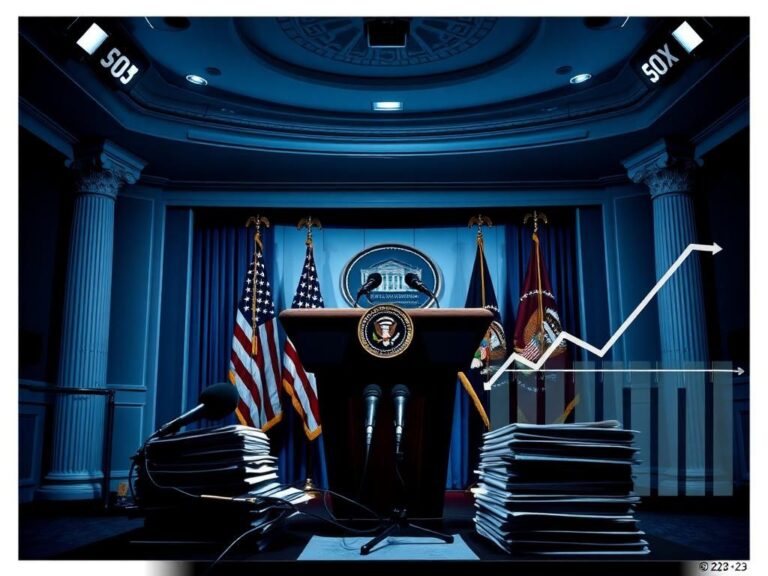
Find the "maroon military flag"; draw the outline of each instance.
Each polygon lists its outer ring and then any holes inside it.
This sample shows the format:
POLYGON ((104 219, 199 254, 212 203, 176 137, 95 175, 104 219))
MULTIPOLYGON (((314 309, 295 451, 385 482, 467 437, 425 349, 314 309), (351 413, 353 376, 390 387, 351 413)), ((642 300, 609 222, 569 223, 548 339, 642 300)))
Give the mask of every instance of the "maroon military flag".
MULTIPOLYGON (((519 304, 514 336, 515 352, 535 363, 549 347, 562 330, 557 304, 551 286, 548 273, 541 254, 540 243, 537 232, 532 234, 533 246, 519 304)), ((561 343, 550 357, 550 361, 565 355, 567 350, 565 341, 561 343)))
MULTIPOLYGON (((537 362, 552 345, 563 329, 561 323, 560 316, 547 269, 542 254, 538 232, 538 216, 546 222, 545 217, 534 213, 534 230, 532 236, 533 245, 520 298, 514 333, 514 351, 532 362, 537 362)), ((574 385, 571 376, 560 373, 535 372, 527 375, 523 373, 518 374, 515 401, 518 419, 544 424, 546 420, 547 390, 563 390, 563 409, 557 421, 564 422, 570 415, 578 399, 574 401, 574 385), (535 419, 532 414, 527 414, 523 404, 532 408, 531 402, 535 402, 535 419), (524 403, 519 396, 534 392, 534 397, 524 403), (548 383, 563 382, 563 387, 549 387, 548 383)), ((543 368, 563 368, 568 363, 566 342, 561 342, 548 358, 543 368)), ((552 396, 548 401, 553 407, 560 404, 560 400, 552 396)))

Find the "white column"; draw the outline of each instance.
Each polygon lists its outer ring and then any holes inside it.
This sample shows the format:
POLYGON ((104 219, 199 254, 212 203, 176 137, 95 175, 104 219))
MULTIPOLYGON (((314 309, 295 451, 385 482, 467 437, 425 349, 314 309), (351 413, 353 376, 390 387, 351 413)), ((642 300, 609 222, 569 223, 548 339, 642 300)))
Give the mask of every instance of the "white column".
MULTIPOLYGON (((106 386, 107 361, 113 255, 115 199, 122 184, 136 182, 144 163, 129 153, 106 141, 100 149, 87 151, 70 164, 77 172, 77 184, 69 252, 62 325, 61 350, 57 383, 59 387, 80 388, 102 388, 106 386)), ((58 394, 54 410, 51 468, 36 496, 41 499, 56 500, 77 500, 100 497, 105 400, 103 396, 58 394)))
MULTIPOLYGON (((689 148, 663 140, 636 154, 624 163, 632 180, 647 186, 651 194, 653 211, 655 266, 657 278, 661 277, 690 243, 703 243, 697 233, 693 197, 696 165, 689 148)), ((705 389, 703 379, 694 375, 666 374, 659 381, 659 441, 664 444, 659 451, 659 493, 671 495, 678 494, 678 404, 685 399, 685 494, 704 494, 705 477, 705 389)), ((698 253, 688 259, 657 294, 662 367, 669 368, 708 368, 709 354, 700 257, 698 253)))

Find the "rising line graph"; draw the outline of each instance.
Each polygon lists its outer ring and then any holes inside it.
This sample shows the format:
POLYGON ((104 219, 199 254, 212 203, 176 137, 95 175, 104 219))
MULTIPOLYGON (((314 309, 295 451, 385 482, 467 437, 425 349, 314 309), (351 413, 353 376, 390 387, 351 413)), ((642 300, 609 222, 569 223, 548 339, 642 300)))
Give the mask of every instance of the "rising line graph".
MULTIPOLYGON (((542 370, 542 367, 550 356, 554 353, 563 341, 568 341, 602 358, 613 346, 677 270, 693 252, 707 252, 714 255, 722 251, 722 247, 715 243, 708 245, 691 243, 686 248, 662 276, 644 298, 603 346, 599 348, 565 331, 560 333, 535 363, 516 352, 512 353, 484 387, 489 390, 504 372, 531 371, 551 371, 564 372, 587 371, 591 372, 610 371, 606 369, 600 370, 582 369, 542 370), (509 366, 516 361, 527 367, 529 370, 510 369, 509 366)), ((691 369, 687 370, 667 369, 663 371, 713 371, 691 369)), ((662 371, 649 369, 643 371, 662 371)), ((614 370, 623 372, 628 370, 614 370)))

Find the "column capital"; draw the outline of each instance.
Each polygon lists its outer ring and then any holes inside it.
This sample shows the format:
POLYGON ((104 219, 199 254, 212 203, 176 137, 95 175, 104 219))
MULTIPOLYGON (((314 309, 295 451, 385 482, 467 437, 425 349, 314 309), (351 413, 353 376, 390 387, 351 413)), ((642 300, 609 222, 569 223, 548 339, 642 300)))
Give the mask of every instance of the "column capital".
POLYGON ((79 150, 74 160, 67 160, 65 164, 77 173, 77 181, 78 193, 85 194, 95 194, 115 198, 120 188, 125 184, 133 184, 137 182, 146 163, 138 157, 106 139, 100 146, 89 147, 79 150))
POLYGON ((694 160, 693 149, 689 144, 664 138, 628 157, 622 162, 630 179, 634 182, 644 184, 648 187, 653 198, 670 193, 687 193, 692 190, 694 174, 697 164, 694 160))

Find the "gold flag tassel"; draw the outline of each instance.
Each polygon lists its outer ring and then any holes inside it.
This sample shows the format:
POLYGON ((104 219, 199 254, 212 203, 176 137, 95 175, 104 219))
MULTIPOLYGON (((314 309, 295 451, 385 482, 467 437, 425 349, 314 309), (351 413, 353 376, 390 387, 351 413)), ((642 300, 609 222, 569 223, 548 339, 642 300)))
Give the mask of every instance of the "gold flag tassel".
POLYGON ((458 376, 463 387, 470 397, 486 429, 490 429, 490 421, 481 401, 464 372, 458 372, 458 376))
MULTIPOLYGON (((254 255, 253 259, 254 265, 254 275, 253 282, 255 286, 257 272, 256 267, 256 263, 258 259, 258 255, 263 252, 263 247, 261 239, 261 228, 262 224, 266 227, 270 227, 270 221, 265 217, 258 215, 255 217, 251 216, 247 221, 245 227, 249 228, 252 223, 255 227, 254 240, 254 255)), ((258 336, 257 316, 255 302, 255 298, 252 297, 251 308, 251 324, 252 332, 251 341, 252 347, 251 354, 254 358, 258 352, 258 336)))

